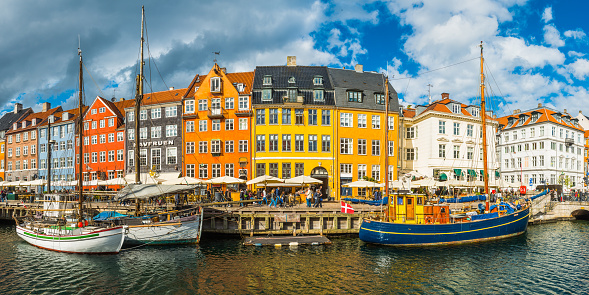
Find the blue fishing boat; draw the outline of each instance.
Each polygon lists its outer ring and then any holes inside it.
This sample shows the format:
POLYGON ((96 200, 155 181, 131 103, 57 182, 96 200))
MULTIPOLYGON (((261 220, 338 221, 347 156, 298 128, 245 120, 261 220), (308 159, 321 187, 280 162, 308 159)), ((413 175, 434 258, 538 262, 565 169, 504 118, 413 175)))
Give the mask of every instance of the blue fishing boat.
MULTIPOLYGON (((419 246, 453 244, 469 243, 506 238, 522 234, 526 231, 530 213, 531 201, 547 193, 545 191, 531 198, 519 200, 515 203, 500 202, 490 207, 489 197, 485 197, 485 204, 479 204, 478 208, 469 206, 467 210, 459 213, 450 211, 450 205, 446 203, 430 205, 423 195, 408 194, 402 195, 390 195, 384 211, 385 215, 363 219, 359 232, 359 238, 363 241, 377 244, 403 246, 419 246)), ((486 112, 484 95, 483 48, 481 41, 481 54, 480 58, 481 66, 481 110, 483 153, 483 159, 484 171, 488 171, 487 163, 486 112)), ((489 190, 487 172, 485 172, 484 180, 485 196, 488 196, 489 190)), ((385 187, 388 187, 388 174, 385 178, 385 187)), ((385 139, 388 131, 385 125, 385 139)), ((385 158, 385 168, 388 164, 386 156, 385 158)), ((388 105, 386 108, 388 117, 388 105)))

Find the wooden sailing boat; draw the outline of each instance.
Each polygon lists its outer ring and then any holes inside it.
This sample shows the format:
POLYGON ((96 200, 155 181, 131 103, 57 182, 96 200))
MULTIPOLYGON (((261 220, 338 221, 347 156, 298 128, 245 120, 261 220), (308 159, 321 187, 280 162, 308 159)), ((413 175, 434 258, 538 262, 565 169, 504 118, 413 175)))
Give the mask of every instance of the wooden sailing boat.
MULTIPOLYGON (((118 199, 136 199, 136 211, 139 216, 132 218, 107 218, 106 220, 115 220, 115 222, 127 225, 128 227, 125 238, 125 245, 141 245, 145 244, 154 245, 161 245, 184 244, 198 243, 201 237, 203 212, 202 207, 191 208, 184 210, 176 210, 172 212, 160 212, 156 214, 139 215, 142 200, 194 188, 189 186, 181 185, 168 186, 151 184, 140 184, 141 167, 140 162, 139 137, 137 135, 135 147, 135 184, 127 185, 118 195, 118 199)), ((137 78, 137 90, 135 104, 135 134, 139 134, 140 123, 139 116, 141 103, 143 99, 143 80, 144 64, 143 60, 144 32, 144 7, 142 7, 142 11, 140 63, 140 73, 137 78)))
MULTIPOLYGON (((400 246, 417 246, 468 243, 505 238, 522 234, 526 231, 530 213, 530 201, 547 193, 542 193, 516 204, 502 202, 496 205, 490 206, 488 197, 486 198, 486 205, 477 212, 473 211, 465 215, 451 214, 449 205, 425 205, 424 195, 388 195, 388 205, 384 218, 374 219, 363 219, 359 232, 360 239, 366 242, 380 244, 400 246), (414 212, 410 216, 409 212, 414 212)), ((480 86, 481 100, 481 115, 483 135, 483 152, 485 189, 484 194, 488 196, 488 190, 485 97, 484 99, 483 45, 481 41, 481 82, 480 86)), ((385 183, 388 183, 388 172, 385 178, 385 183)), ((388 98, 386 108, 388 114, 388 98)), ((385 134, 389 127, 385 126, 385 134)))
MULTIPOLYGON (((68 209, 58 209, 62 214, 54 214, 55 217, 61 215, 61 219, 52 219, 48 217, 52 214, 46 214, 44 219, 38 220, 29 216, 21 220, 15 217, 17 235, 29 243, 35 246, 46 249, 60 252, 94 254, 119 253, 125 237, 123 226, 116 226, 112 227, 107 224, 104 226, 88 226, 88 222, 84 218, 83 210, 82 177, 82 169, 83 161, 80 161, 78 175, 78 203, 77 218, 66 218, 65 214, 68 209)), ((79 76, 79 101, 78 138, 79 154, 83 156, 83 143, 81 145, 83 125, 83 67, 81 50, 78 49, 80 71, 79 76)), ((45 198, 51 198, 58 204, 57 208, 60 208, 59 204, 67 204, 67 202, 60 201, 65 197, 61 195, 46 195, 45 198)), ((51 178, 52 174, 47 177, 51 178)))

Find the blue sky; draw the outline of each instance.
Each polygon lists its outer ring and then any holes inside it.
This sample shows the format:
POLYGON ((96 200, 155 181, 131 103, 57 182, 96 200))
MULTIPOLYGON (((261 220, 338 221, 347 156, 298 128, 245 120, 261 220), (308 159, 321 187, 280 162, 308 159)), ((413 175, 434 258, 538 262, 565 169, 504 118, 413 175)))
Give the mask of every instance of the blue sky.
MULTIPOLYGON (((213 51, 220 51, 217 63, 231 71, 253 71, 257 65, 285 65, 287 55, 296 55, 298 65, 322 65, 351 68, 358 63, 364 65, 364 70, 387 72, 404 105, 425 104, 428 100, 428 84, 432 84, 432 99, 439 99, 442 92, 448 92, 453 99, 469 104, 477 104, 479 79, 478 44, 483 40, 491 107, 499 115, 510 113, 515 109, 531 109, 541 103, 576 115, 580 109, 587 115, 589 64, 588 40, 589 23, 585 16, 589 3, 582 1, 529 0, 365 1, 334 0, 330 1, 179 1, 145 1, 150 61, 147 65, 147 77, 152 91, 187 87, 195 73, 206 74, 213 64, 213 51)), ((85 77, 86 98, 91 101, 96 95, 132 98, 139 51, 140 4, 133 1, 101 1, 89 2, 62 0, 35 3, 6 0, 0 13, 0 104, 2 111, 10 110, 15 101, 39 110, 45 100, 67 108, 74 107, 77 83, 77 48, 79 34, 86 67, 85 77)))

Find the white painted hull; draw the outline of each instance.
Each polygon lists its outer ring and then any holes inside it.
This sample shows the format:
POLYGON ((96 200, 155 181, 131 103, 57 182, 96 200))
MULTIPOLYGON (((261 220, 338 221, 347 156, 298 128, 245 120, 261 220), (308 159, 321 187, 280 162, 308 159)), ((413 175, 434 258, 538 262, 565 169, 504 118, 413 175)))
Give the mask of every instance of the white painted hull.
POLYGON ((122 246, 124 239, 124 230, 123 226, 108 228, 102 228, 92 227, 68 229, 60 228, 62 229, 42 228, 40 229, 34 228, 29 225, 17 225, 16 229, 17 235, 29 243, 40 248, 61 252, 87 254, 111 254, 118 253, 122 246))
POLYGON ((129 225, 125 235, 125 245, 139 245, 143 244, 158 245, 185 244, 190 244, 199 243, 202 229, 202 213, 200 214, 166 222, 159 222, 140 225, 129 225))

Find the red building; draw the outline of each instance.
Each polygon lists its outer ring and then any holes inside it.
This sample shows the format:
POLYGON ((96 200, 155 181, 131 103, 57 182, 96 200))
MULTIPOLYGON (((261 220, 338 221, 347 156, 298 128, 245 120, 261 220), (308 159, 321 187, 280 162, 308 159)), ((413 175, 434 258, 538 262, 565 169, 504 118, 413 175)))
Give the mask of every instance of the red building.
MULTIPOLYGON (((117 102, 113 102, 98 96, 86 111, 83 117, 83 156, 84 164, 82 169, 84 184, 84 189, 89 189, 96 188, 98 180, 106 180, 124 176, 125 162, 125 153, 124 108, 134 105, 134 100, 122 100, 117 102)), ((76 156, 79 162, 79 152, 76 148, 76 156)), ((76 164, 76 171, 79 169, 76 164)))

